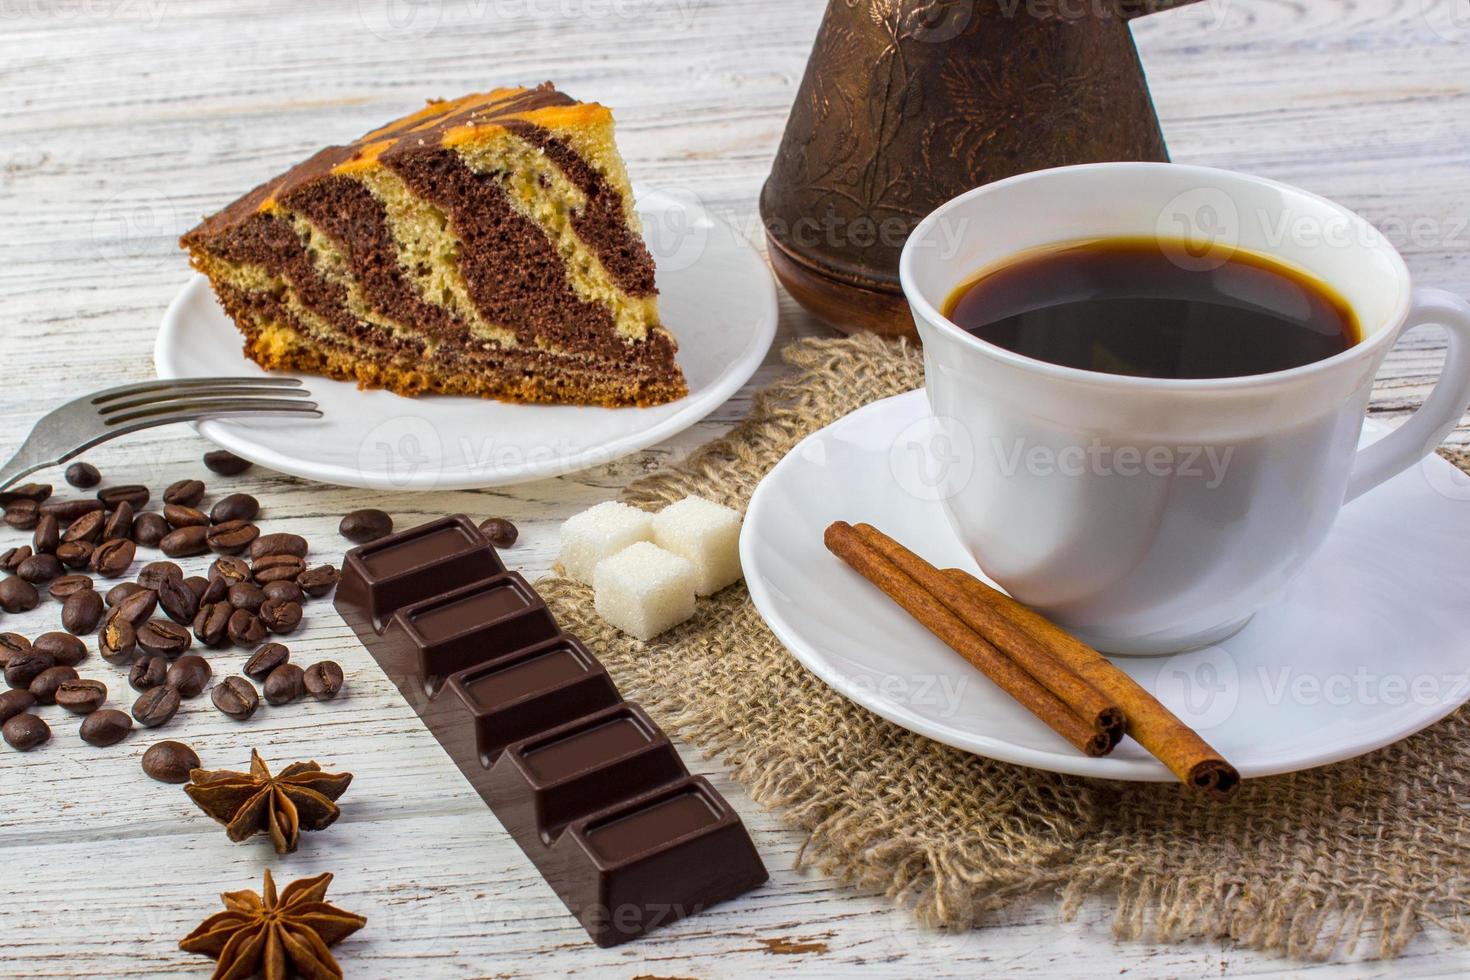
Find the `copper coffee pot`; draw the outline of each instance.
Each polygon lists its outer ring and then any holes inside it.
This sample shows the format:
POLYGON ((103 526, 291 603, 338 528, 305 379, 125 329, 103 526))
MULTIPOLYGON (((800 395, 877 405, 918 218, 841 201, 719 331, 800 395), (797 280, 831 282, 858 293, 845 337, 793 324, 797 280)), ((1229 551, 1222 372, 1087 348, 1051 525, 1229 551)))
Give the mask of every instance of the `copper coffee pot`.
POLYGON ((899 253, 909 232, 931 209, 970 188, 1018 173, 1068 164, 1126 160, 1163 161, 1169 159, 1128 24, 1130 18, 1195 0, 829 0, 774 164, 759 205, 776 274, 800 303, 838 330, 914 336, 914 327, 897 279, 899 253))

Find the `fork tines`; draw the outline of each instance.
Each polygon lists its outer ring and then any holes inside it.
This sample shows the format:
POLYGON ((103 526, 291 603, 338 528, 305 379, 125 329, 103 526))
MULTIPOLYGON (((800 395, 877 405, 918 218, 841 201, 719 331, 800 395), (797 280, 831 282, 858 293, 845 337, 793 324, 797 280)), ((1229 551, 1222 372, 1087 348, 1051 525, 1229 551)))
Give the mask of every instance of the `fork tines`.
POLYGON ((107 426, 112 426, 147 419, 173 419, 184 421, 226 414, 302 414, 320 416, 321 412, 299 380, 294 378, 241 378, 191 379, 147 382, 124 386, 101 393, 92 399, 99 416, 107 426))

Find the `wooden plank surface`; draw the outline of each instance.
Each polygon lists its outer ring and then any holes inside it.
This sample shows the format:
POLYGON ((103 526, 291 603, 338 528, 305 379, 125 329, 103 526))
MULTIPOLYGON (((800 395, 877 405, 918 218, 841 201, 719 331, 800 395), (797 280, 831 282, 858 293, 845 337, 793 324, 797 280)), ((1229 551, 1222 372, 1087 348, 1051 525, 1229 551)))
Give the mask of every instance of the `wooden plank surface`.
MULTIPOLYGON (((215 908, 217 891, 255 886, 265 865, 287 878, 335 870, 334 900, 369 917, 370 926, 338 949, 350 976, 384 976, 968 976, 978 974, 1168 976, 1464 974, 1470 953, 1442 935, 1425 934, 1394 964, 1296 965, 1213 941, 1169 946, 1112 941, 1107 902, 1090 901, 1075 922, 1062 922, 1050 901, 996 913, 989 928, 960 936, 923 932, 879 898, 858 896, 819 874, 790 870, 800 839, 755 807, 718 765, 685 751, 691 769, 710 776, 746 819, 774 875, 769 887, 616 951, 592 947, 326 604, 315 604, 291 645, 301 663, 331 655, 348 670, 346 699, 265 710, 241 726, 194 700, 169 727, 105 751, 84 746, 56 708, 54 742, 29 755, 0 750, 1 976, 133 976, 199 973, 208 963, 175 951, 175 940, 215 908), (308 757, 356 774, 340 823, 283 860, 259 842, 233 846, 176 791, 143 778, 136 760, 156 736, 189 740, 212 767, 244 767, 253 745, 278 764, 308 757)), ((817 0, 420 0, 303 3, 298 0, 0 0, 0 430, 9 449, 41 410, 73 394, 151 375, 151 345, 162 310, 187 274, 173 240, 196 219, 329 140, 348 138, 430 97, 549 77, 570 92, 617 108, 622 150, 637 181, 693 194, 758 243, 754 198, 769 165, 823 5, 817 0)), ((1470 293, 1470 11, 1462 0, 1209 0, 1137 22, 1136 34, 1175 159, 1243 169, 1296 183, 1347 203, 1388 232, 1420 281, 1470 293)), ((450 511, 511 517, 523 532, 510 558, 532 577, 550 566, 558 522, 720 432, 748 410, 750 390, 780 373, 774 354, 749 387, 703 423, 652 449, 589 472, 498 491, 395 494, 318 487, 260 470, 229 480, 202 472, 203 442, 186 430, 155 431, 91 455, 111 481, 161 486, 187 475, 262 498, 266 529, 305 533, 323 560, 340 559, 339 515, 358 506, 383 506, 404 526, 450 511)), ((1400 343, 1379 381, 1372 411, 1392 420, 1422 401, 1441 357, 1442 338, 1427 330, 1400 343)), ((34 635, 57 626, 57 606, 49 602, 0 626, 34 635)), ((783 295, 780 342, 821 331, 783 295)), ((93 659, 84 673, 105 679, 123 706, 130 695, 121 673, 93 659)), ((216 674, 237 671, 242 657, 230 652, 216 659, 216 674)))

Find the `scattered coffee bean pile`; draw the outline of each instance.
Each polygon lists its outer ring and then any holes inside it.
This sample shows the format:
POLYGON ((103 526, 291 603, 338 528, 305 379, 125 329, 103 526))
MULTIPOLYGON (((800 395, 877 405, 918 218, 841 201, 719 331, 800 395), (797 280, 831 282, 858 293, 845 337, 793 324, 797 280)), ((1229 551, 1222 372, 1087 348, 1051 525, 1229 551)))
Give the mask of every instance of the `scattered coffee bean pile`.
MULTIPOLYGON (((31 750, 49 741, 52 729, 36 710, 52 704, 83 718, 79 737, 97 747, 117 744, 137 725, 153 729, 170 723, 184 702, 208 691, 215 707, 230 718, 249 719, 264 698, 271 705, 286 705, 309 693, 320 701, 335 698, 343 688, 343 671, 329 660, 304 668, 291 662, 288 647, 270 639, 299 629, 307 600, 328 595, 337 584, 337 567, 308 563, 309 543, 298 534, 260 532, 260 503, 248 493, 229 493, 203 510, 208 488, 202 480, 185 478, 164 489, 159 510, 146 511, 153 494, 143 485, 102 486, 92 498, 54 499, 50 484, 28 484, 0 494, 6 526, 31 533, 30 543, 0 550, 0 610, 18 614, 40 606, 43 588, 60 606, 61 630, 32 639, 15 632, 0 633, 0 664, 8 690, 0 695, 0 717, 4 740, 19 751, 31 750), (122 670, 137 696, 128 712, 106 707, 109 683, 80 676, 77 669, 90 655, 83 637, 95 634, 100 659, 122 670), (243 675, 217 679, 203 651, 232 645, 254 651, 243 675), (124 579, 139 557, 138 548, 158 549, 165 557, 144 563, 131 581, 120 581, 101 592, 97 580, 124 579), (215 555, 205 575, 188 575, 175 560, 215 555)), ((188 758, 179 743, 167 742, 152 747, 144 767, 153 776, 175 782, 188 758)), ((251 464, 219 450, 205 455, 204 464, 213 473, 235 476, 251 464)), ((102 473, 81 461, 66 468, 66 483, 85 490, 102 485, 102 473)), ((392 519, 378 511, 358 522, 376 538, 391 531, 392 519)))

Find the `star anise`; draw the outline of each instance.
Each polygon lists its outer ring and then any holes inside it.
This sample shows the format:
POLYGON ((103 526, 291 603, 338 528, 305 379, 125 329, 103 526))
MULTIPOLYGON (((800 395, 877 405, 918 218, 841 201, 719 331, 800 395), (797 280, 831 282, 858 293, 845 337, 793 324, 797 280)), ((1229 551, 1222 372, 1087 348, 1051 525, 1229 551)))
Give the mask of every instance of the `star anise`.
POLYGON ((300 830, 316 831, 329 827, 341 814, 335 802, 348 787, 353 777, 350 773, 332 774, 323 772, 315 762, 294 763, 273 777, 258 752, 252 750, 250 772, 194 770, 184 790, 204 812, 225 826, 230 840, 240 842, 259 833, 269 833, 278 854, 296 851, 300 830))
POLYGON ((328 949, 365 925, 366 918, 337 908, 323 900, 334 875, 327 873, 289 883, 278 897, 270 871, 265 870, 263 896, 250 891, 226 892, 220 896, 227 910, 211 916, 179 943, 180 950, 216 957, 218 964, 211 980, 240 980, 260 974, 267 980, 282 980, 291 975, 313 980, 338 980, 344 973, 328 949))

